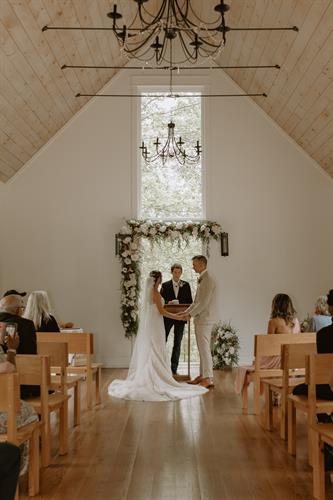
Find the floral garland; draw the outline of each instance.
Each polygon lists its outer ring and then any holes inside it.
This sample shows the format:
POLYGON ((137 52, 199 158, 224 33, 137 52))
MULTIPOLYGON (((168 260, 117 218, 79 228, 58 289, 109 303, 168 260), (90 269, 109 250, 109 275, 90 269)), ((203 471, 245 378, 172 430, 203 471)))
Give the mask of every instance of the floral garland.
POLYGON ((236 329, 232 327, 230 323, 220 321, 212 327, 212 345, 213 363, 214 369, 221 369, 234 366, 238 364, 239 357, 238 353, 239 349, 239 340, 236 329))
POLYGON ((208 246, 210 239, 218 240, 222 232, 222 228, 218 223, 209 221, 193 222, 154 222, 147 220, 128 220, 117 235, 119 248, 119 254, 121 262, 121 318, 125 332, 125 336, 129 338, 136 335, 138 330, 138 299, 140 288, 140 240, 143 236, 153 243, 168 239, 172 241, 176 241, 181 239, 188 241, 193 237, 198 239, 208 246))

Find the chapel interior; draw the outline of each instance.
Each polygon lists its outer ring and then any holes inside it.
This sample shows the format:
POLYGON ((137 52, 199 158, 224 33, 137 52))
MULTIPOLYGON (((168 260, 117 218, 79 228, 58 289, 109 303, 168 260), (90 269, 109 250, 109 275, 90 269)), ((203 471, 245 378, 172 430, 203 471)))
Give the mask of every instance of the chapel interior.
MULTIPOLYGON (((125 378, 136 338, 123 315, 125 256, 121 256, 128 221, 145 220, 150 229, 169 223, 216 224, 227 237, 222 248, 220 235, 192 248, 208 257, 208 268, 217 283, 216 300, 217 320, 234 326, 240 343, 238 365, 251 365, 255 356, 255 335, 266 335, 273 297, 279 292, 290 295, 300 322, 313 314, 315 300, 333 288, 333 1, 324 0, 0 0, 0 208, 2 235, 0 247, 0 295, 11 289, 27 292, 47 290, 55 317, 90 335, 92 363, 99 365, 94 372, 79 370, 81 388, 77 407, 72 385, 64 424, 56 412, 51 414, 50 461, 46 464, 40 454, 38 488, 29 487, 29 472, 20 477, 16 500, 258 500, 279 499, 290 500, 333 499, 333 487, 323 452, 333 439, 333 429, 321 441, 315 418, 310 426, 310 413, 297 410, 282 440, 284 407, 258 378, 251 379, 246 412, 243 398, 234 391, 237 366, 214 370, 214 387, 204 396, 173 402, 146 402, 128 401, 109 397, 108 386, 114 379, 125 378), (198 208, 189 188, 184 198, 170 180, 143 186, 145 160, 142 153, 141 93, 163 92, 170 97, 182 92, 200 93, 200 216, 184 216, 184 211, 198 208), (166 4, 190 9, 185 12, 203 43, 191 46, 192 58, 182 47, 177 29, 169 38, 164 60, 158 61, 153 36, 140 55, 125 51, 139 35, 125 30, 140 10, 152 20, 166 4), (172 205, 190 207, 173 215, 158 215, 163 199, 172 205), (68 427, 64 454, 58 440, 63 424, 68 427), (209 32, 225 6, 222 29, 209 32), (297 443, 288 442, 292 429, 296 425, 297 443), (142 209, 145 199, 155 211, 152 215, 142 209), (116 6, 123 17, 108 16, 116 6), (117 36, 111 26, 117 20, 117 36)), ((154 230, 149 234, 156 247, 143 242, 139 264, 144 275, 161 252, 154 238, 154 230)), ((190 275, 193 292, 196 284, 189 251, 183 247, 172 251, 174 260, 183 262, 185 280, 190 275)), ((191 377, 199 374, 198 354, 192 334, 191 377)), ((187 332, 179 372, 188 374, 187 332)), ((163 280, 170 279, 170 261, 163 261, 163 280)), ((305 356, 303 370, 310 370, 310 357, 305 356)), ((190 104, 182 123, 193 117, 190 104)), ((163 124, 166 132, 170 116, 166 111, 163 124)), ((156 130, 150 130, 152 151, 156 130)), ((323 411, 331 414, 329 404, 323 411)), ((154 172, 153 162, 147 172, 154 172)))

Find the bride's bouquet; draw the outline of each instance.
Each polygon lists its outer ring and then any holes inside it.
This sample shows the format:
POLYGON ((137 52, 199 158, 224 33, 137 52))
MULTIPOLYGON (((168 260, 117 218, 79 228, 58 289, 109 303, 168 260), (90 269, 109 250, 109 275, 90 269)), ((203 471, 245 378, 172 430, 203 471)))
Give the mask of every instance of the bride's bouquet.
POLYGON ((239 349, 239 340, 237 330, 231 326, 230 322, 223 322, 219 321, 217 324, 213 325, 212 332, 212 345, 213 365, 214 369, 222 369, 226 367, 232 367, 238 365, 239 355, 238 353, 239 349))

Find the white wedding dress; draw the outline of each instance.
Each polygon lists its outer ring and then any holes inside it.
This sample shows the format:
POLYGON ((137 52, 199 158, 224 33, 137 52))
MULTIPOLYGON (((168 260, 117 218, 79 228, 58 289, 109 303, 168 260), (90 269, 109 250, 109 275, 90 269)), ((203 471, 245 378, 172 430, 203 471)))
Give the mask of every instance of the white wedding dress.
POLYGON ((153 278, 148 278, 145 291, 143 305, 141 313, 139 329, 131 360, 127 378, 124 380, 115 380, 109 385, 108 392, 110 395, 118 398, 141 401, 170 401, 194 397, 208 392, 206 388, 196 385, 189 385, 185 383, 179 383, 175 381, 171 373, 170 362, 167 355, 163 317, 159 312, 156 305, 152 302, 153 278))

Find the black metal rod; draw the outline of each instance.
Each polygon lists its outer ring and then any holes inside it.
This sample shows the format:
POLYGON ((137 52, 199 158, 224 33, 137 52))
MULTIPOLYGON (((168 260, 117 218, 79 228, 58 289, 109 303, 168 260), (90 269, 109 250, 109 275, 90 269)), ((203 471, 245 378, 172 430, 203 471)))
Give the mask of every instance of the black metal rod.
POLYGON ((280 69, 280 65, 261 65, 239 66, 201 66, 195 67, 179 66, 164 66, 160 67, 142 66, 103 66, 81 65, 68 65, 64 64, 60 69, 66 69, 70 68, 75 69, 119 69, 142 70, 173 70, 171 71, 179 70, 196 70, 201 69, 205 70, 216 69, 214 70, 221 69, 267 69, 271 68, 280 69))
MULTIPOLYGON (((292 27, 269 27, 265 28, 261 27, 239 27, 235 28, 231 27, 226 27, 226 31, 260 31, 264 30, 269 31, 281 31, 290 30, 299 32, 297 25, 292 27)), ((49 30, 85 30, 115 31, 114 27, 78 27, 56 26, 49 26, 45 25, 42 29, 43 32, 49 30)), ((137 32, 142 32, 142 28, 127 28, 127 33, 132 31, 137 32)), ((193 29, 177 27, 177 31, 193 31, 193 29)), ((214 31, 218 31, 215 28, 214 31)))
MULTIPOLYGON (((200 98, 223 97, 267 97, 267 93, 250 93, 248 94, 208 94, 188 95, 185 97, 190 98, 200 98)), ((85 94, 77 93, 74 97, 115 97, 119 98, 123 97, 128 98, 140 98, 143 96, 140 94, 85 94)), ((184 97, 177 94, 173 94, 171 95, 167 94, 163 97, 171 98, 175 98, 184 97)), ((153 94, 149 93, 149 97, 162 97, 161 94, 153 94)))

